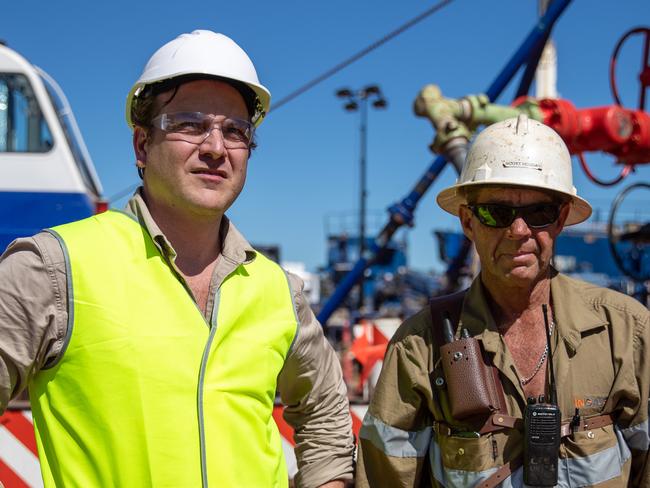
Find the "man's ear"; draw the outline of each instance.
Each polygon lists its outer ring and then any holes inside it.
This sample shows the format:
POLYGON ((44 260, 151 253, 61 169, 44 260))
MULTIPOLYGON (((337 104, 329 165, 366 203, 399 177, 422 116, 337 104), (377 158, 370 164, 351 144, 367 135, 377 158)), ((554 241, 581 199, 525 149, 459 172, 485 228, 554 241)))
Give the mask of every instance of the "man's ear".
POLYGON ((472 214, 471 210, 464 204, 459 207, 459 219, 464 233, 467 238, 473 241, 473 231, 471 223, 472 223, 472 214))
POLYGON ((141 127, 135 126, 133 134, 133 145, 134 151, 136 158, 136 166, 141 169, 145 169, 147 162, 147 156, 149 136, 146 130, 141 127))

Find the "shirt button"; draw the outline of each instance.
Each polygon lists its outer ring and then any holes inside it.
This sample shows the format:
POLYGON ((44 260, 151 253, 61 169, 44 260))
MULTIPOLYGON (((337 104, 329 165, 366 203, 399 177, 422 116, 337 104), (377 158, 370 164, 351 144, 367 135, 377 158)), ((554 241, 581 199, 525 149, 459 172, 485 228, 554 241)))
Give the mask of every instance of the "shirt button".
POLYGON ((465 452, 464 448, 459 448, 458 451, 458 455, 462 455, 460 456, 464 455, 465 452))
POLYGON ((587 433, 587 437, 590 439, 594 439, 595 437, 595 435, 593 431, 588 431, 587 433))

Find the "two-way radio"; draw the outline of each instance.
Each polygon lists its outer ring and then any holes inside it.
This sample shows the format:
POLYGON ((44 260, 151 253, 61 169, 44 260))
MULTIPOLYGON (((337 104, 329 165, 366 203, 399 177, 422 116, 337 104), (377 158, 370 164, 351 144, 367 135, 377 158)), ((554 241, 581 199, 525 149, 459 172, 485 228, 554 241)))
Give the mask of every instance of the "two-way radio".
POLYGON ((546 403, 543 394, 539 399, 529 398, 525 409, 524 480, 525 484, 529 486, 550 487, 556 485, 558 480, 558 460, 561 435, 561 413, 557 403, 557 394, 553 369, 550 330, 547 314, 547 304, 542 305, 545 325, 548 353, 547 357, 550 367, 550 402, 546 403))

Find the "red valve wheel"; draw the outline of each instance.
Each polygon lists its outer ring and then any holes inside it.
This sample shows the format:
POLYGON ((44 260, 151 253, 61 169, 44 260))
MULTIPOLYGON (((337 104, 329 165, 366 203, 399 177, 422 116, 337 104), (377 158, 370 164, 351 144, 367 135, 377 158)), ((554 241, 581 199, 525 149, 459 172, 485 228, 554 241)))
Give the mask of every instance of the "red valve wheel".
POLYGON ((615 185, 621 181, 629 175, 634 169, 634 164, 626 164, 622 169, 619 175, 613 179, 608 181, 600 179, 594 175, 588 166, 585 160, 584 156, 582 152, 575 154, 578 158, 582 168, 587 176, 590 180, 598 185, 606 187, 615 185))
POLYGON ((610 84, 614 100, 620 107, 622 104, 618 92, 616 81, 616 76, 615 72, 618 55, 622 46, 631 36, 641 34, 644 38, 644 42, 641 71, 639 74, 640 88, 638 110, 645 110, 645 97, 646 89, 650 84, 650 28, 644 27, 639 27, 630 30, 621 37, 616 46, 610 60, 610 84))

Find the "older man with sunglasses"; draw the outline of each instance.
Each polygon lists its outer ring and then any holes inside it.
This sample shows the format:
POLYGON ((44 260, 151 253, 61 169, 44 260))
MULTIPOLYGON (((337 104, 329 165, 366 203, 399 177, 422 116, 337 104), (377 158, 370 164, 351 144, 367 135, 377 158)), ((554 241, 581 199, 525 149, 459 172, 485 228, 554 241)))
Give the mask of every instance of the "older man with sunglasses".
POLYGON ((12 397, 28 386, 45 487, 287 487, 288 477, 280 434, 272 413, 277 392, 286 407, 284 417, 295 430, 298 473, 293 482, 300 487, 341 487, 352 477, 354 444, 346 392, 339 363, 302 293, 302 282, 254 249, 225 215, 244 187, 248 160, 255 145, 254 132, 269 110, 270 93, 259 81, 251 60, 235 42, 223 35, 201 29, 172 40, 154 54, 128 95, 126 117, 133 134, 135 161, 143 183, 123 211, 110 211, 81 221, 65 224, 12 244, 0 260, 0 414, 12 397))
POLYGON ((459 217, 465 235, 473 242, 481 265, 480 272, 468 290, 432 300, 431 305, 406 321, 391 340, 375 393, 361 429, 357 487, 481 486, 607 486, 650 487, 649 445, 650 315, 646 307, 630 297, 561 275, 551 265, 554 243, 564 226, 580 223, 591 215, 591 206, 578 196, 572 184, 571 159, 563 140, 551 129, 523 115, 486 128, 472 143, 458 183, 440 193, 437 199, 443 209, 459 217))

